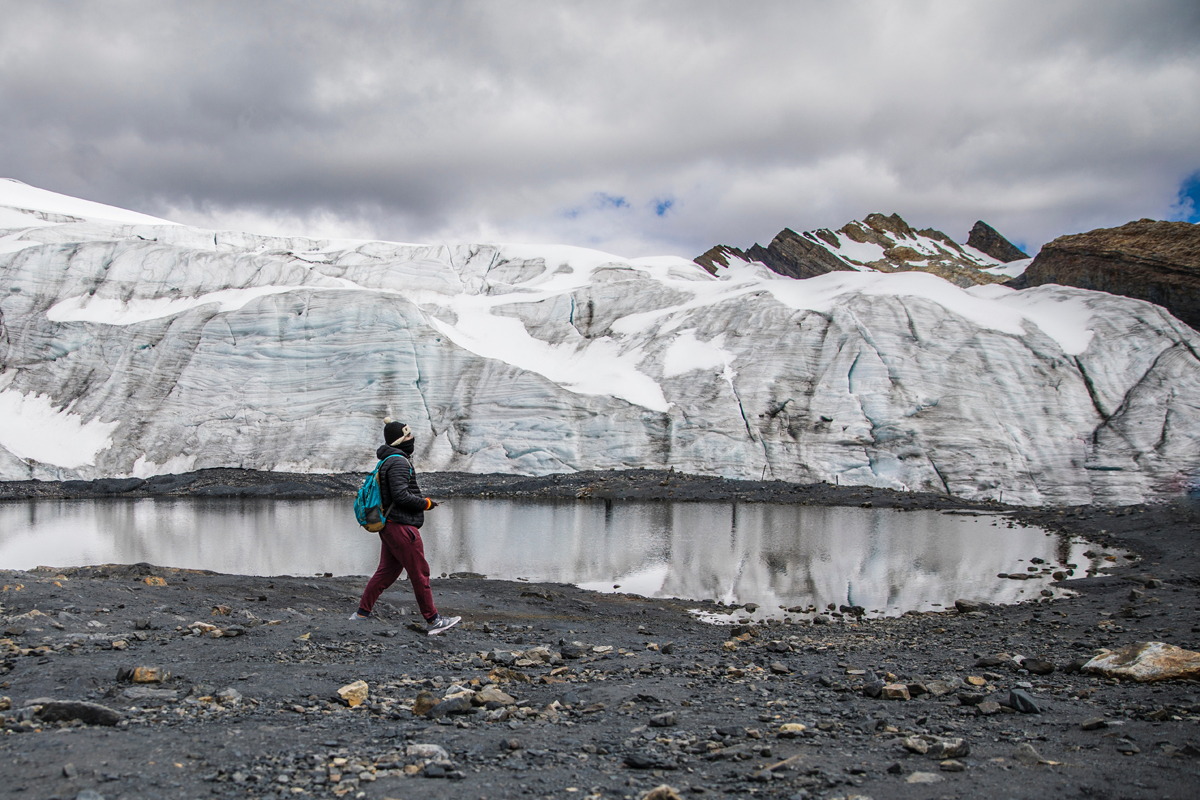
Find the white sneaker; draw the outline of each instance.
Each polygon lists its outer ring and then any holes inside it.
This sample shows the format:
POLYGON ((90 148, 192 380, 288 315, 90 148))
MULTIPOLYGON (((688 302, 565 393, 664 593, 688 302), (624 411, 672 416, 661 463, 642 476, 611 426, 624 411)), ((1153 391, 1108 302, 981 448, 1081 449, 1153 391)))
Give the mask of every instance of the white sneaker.
POLYGON ((371 617, 360 615, 357 611, 351 614, 348 620, 355 621, 362 621, 369 620, 371 617))
POLYGON ((446 617, 439 615, 429 625, 427 632, 429 636, 438 635, 452 627, 461 621, 461 616, 446 617))

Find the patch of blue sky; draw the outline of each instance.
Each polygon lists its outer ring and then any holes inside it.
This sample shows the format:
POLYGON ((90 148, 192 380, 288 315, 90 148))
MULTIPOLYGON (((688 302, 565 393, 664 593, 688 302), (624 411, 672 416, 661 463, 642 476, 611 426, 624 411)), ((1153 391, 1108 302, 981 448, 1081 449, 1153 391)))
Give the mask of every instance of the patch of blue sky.
POLYGON ((1200 223, 1200 171, 1197 171, 1182 182, 1174 208, 1173 219, 1196 223, 1200 223))
POLYGON ((675 205, 675 201, 673 198, 657 199, 652 203, 655 210, 655 214, 660 217, 664 216, 675 205))
POLYGON ((603 192, 597 192, 595 195, 595 201, 600 208, 626 208, 630 205, 624 196, 611 195, 603 192))
POLYGON ((598 211, 629 210, 633 208, 626 196, 610 194, 606 192, 595 192, 588 203, 570 208, 561 213, 566 219, 576 219, 585 214, 598 211))

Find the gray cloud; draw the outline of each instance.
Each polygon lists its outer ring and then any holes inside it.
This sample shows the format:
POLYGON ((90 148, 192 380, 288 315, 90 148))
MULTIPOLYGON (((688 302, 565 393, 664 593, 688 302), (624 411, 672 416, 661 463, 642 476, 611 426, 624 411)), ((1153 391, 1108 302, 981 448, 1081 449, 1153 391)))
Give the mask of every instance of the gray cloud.
POLYGON ((276 231, 368 235, 407 241, 518 240, 579 244, 631 256, 671 252, 691 256, 718 242, 741 245, 768 240, 780 227, 834 226, 879 210, 962 237, 977 217, 1032 247, 1063 233, 1174 213, 1180 184, 1200 167, 1200 6, 1192 2, 1140 4, 1094 2, 928 3, 522 3, 490 2, 393 3, 0 2, 5 24, 0 32, 0 173, 35 185, 198 224, 276 231))

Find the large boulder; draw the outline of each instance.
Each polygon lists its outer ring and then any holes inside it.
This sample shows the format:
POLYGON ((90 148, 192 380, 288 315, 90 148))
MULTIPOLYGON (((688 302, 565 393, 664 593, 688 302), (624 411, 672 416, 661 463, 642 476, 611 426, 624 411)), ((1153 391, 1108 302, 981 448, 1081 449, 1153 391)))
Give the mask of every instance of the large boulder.
POLYGON ((1144 219, 1117 227, 1061 237, 1044 246, 1025 272, 1025 286, 1036 286, 1050 283, 1101 291, 1148 301, 1163 307, 1193 328, 1200 328, 1200 226, 1185 222, 1169 222, 1144 219))
POLYGON ((1140 682, 1148 682, 1161 680, 1194 679, 1200 677, 1200 653, 1195 652, 1160 642, 1138 642, 1116 651, 1104 651, 1083 665, 1082 671, 1117 679, 1128 679, 1140 682))

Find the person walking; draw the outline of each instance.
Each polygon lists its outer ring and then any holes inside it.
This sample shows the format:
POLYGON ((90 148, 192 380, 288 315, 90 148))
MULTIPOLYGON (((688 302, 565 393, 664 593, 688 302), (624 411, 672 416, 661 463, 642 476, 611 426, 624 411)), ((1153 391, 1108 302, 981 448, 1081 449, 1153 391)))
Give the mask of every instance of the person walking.
POLYGON ((393 584, 403 571, 407 571, 418 606, 428 625, 428 635, 438 635, 460 622, 460 616, 445 617, 439 614, 434 603, 430 582, 430 569, 424 554, 423 542, 418 529, 423 525, 425 512, 439 505, 430 498, 422 496, 412 463, 415 438, 407 424, 384 418, 384 442, 375 453, 382 462, 378 475, 381 504, 387 512, 384 528, 379 532, 381 540, 381 554, 378 568, 368 582, 361 597, 358 610, 350 616, 350 620, 368 620, 374 605, 383 591, 393 584))

